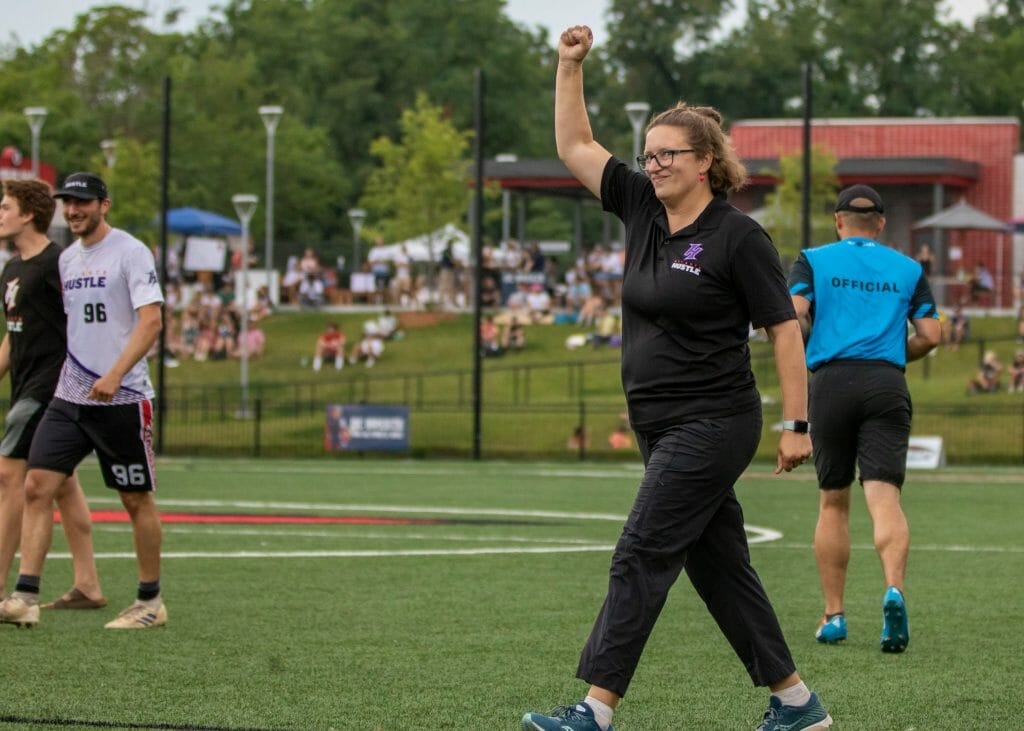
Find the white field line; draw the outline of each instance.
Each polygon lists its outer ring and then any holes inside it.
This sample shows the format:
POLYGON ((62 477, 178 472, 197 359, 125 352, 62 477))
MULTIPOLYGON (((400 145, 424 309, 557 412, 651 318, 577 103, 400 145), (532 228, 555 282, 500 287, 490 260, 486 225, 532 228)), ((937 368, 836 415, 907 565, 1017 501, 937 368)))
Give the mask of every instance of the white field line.
MULTIPOLYGON (((215 472, 263 474, 292 474, 370 475, 478 477, 533 476, 575 479, 591 478, 598 479, 614 478, 639 479, 643 473, 643 466, 640 462, 598 467, 586 466, 572 467, 556 464, 524 465, 510 462, 488 462, 479 466, 398 462, 374 465, 363 465, 345 462, 317 463, 284 463, 222 460, 197 462, 188 458, 161 458, 158 462, 158 470, 181 471, 194 471, 199 464, 204 472, 215 472)), ((1024 474, 1010 470, 1003 473, 976 472, 951 468, 940 470, 912 470, 908 472, 908 482, 926 483, 931 482, 953 483, 1024 484, 1024 474)), ((745 478, 771 478, 781 480, 812 481, 816 479, 813 470, 775 475, 770 467, 756 466, 744 473, 745 478)))
MULTIPOLYGON (((164 558, 283 558, 413 556, 438 556, 565 553, 574 552, 611 551, 615 546, 581 539, 510 536, 431 535, 424 533, 404 533, 398 525, 394 533, 331 532, 318 525, 315 530, 223 526, 213 527, 188 527, 175 523, 164 527, 170 533, 200 533, 212 535, 297 536, 330 538, 348 540, 423 540, 510 543, 548 543, 557 545, 545 546, 486 547, 473 549, 339 550, 309 551, 166 552, 164 558)), ((508 517, 538 517, 579 520, 624 522, 624 516, 611 514, 452 507, 309 503, 264 501, 176 500, 160 500, 162 506, 268 509, 344 512, 379 512, 508 517)), ((810 550, 811 544, 780 542, 784 534, 773 529, 746 524, 749 545, 768 545, 775 548, 810 550)), ((914 552, 1024 553, 1024 546, 1000 546, 938 545, 914 545, 914 552)), ((133 553, 99 553, 96 558, 135 558, 133 553)), ((101 526, 104 531, 127 532, 128 526, 101 526)), ((97 498, 92 502, 120 504, 116 498, 97 498)), ((874 551, 871 543, 851 546, 856 550, 874 551)), ((51 558, 70 558, 70 554, 56 553, 51 558)), ((342 529, 350 526, 338 525, 342 529)))

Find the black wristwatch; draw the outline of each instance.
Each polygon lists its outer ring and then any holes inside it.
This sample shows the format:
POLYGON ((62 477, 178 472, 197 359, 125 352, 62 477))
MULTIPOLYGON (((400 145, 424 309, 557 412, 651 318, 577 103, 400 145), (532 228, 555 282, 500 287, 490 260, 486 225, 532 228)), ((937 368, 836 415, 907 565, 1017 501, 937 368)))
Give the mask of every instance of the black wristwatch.
POLYGON ((809 422, 802 420, 784 420, 781 427, 785 430, 789 430, 798 433, 805 434, 810 432, 811 426, 809 422))

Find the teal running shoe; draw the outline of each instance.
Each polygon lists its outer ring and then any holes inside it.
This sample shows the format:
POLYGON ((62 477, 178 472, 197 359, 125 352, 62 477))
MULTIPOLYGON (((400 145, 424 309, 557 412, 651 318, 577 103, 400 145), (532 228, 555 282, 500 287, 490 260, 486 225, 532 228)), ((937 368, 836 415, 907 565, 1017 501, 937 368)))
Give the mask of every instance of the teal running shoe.
MULTIPOLYGON (((547 715, 536 713, 527 713, 523 718, 521 724, 522 731, 602 731, 594 718, 593 711, 588 704, 582 702, 571 706, 560 706, 555 708, 547 715)), ((608 731, 613 731, 613 727, 609 726, 608 731)))
POLYGON ((847 629, 844 614, 836 614, 829 620, 823 617, 817 630, 815 636, 818 642, 823 643, 836 643, 847 639, 847 629))
POLYGON ((808 703, 800 707, 783 705, 777 697, 771 696, 770 705, 761 723, 755 731, 809 731, 815 729, 826 729, 832 726, 833 720, 820 702, 816 693, 812 692, 808 703))
POLYGON ((889 653, 900 653, 904 651, 909 643, 909 627, 905 600, 902 593, 894 586, 889 586, 883 600, 883 627, 880 643, 881 651, 889 653))

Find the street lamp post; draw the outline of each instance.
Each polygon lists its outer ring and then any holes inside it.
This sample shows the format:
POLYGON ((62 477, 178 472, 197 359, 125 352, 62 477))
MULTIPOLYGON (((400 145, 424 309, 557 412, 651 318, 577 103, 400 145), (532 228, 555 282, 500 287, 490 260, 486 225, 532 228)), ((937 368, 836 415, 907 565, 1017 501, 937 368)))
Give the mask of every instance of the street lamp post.
POLYGON ((249 309, 248 294, 249 225, 258 202, 258 196, 247 194, 235 194, 232 200, 236 213, 242 224, 241 241, 241 249, 242 275, 240 291, 235 294, 240 307, 240 318, 239 337, 241 401, 238 416, 242 418, 249 418, 248 371, 248 313, 249 309))
POLYGON ((367 215, 367 211, 359 208, 353 208, 348 210, 348 214, 354 233, 354 248, 353 263, 351 271, 356 274, 360 269, 360 234, 363 223, 367 215))
POLYGON ((650 104, 643 102, 627 102, 624 107, 633 129, 633 157, 634 161, 641 153, 641 137, 643 126, 647 120, 651 109, 650 104))
POLYGON ((39 174, 39 142, 41 130, 45 121, 48 111, 45 107, 27 107, 23 111, 31 130, 31 172, 33 177, 37 178, 39 174))
POLYGON ((118 141, 111 139, 105 139, 100 142, 101 149, 107 165, 108 170, 113 170, 116 163, 118 141))
POLYGON ((258 110, 267 132, 266 190, 266 226, 265 267, 268 271, 273 269, 273 254, 274 232, 273 222, 274 199, 274 142, 276 129, 283 112, 283 107, 274 105, 275 106, 260 106, 258 110))

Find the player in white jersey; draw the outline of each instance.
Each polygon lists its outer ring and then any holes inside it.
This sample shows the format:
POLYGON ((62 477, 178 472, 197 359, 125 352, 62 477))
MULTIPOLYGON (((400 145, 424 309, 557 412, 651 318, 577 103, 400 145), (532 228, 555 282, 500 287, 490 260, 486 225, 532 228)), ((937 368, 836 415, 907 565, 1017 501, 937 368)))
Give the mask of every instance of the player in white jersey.
MULTIPOLYGON (((56 207, 49 184, 41 180, 11 179, 3 181, 3 197, 0 201, 0 239, 12 239, 17 250, 0 275, 0 287, 7 332, 0 347, 0 378, 9 373, 11 384, 11 404, 5 419, 5 429, 0 446, 0 596, 20 543, 27 461, 32 438, 53 395, 66 352, 66 326, 58 264, 61 247, 46 237, 56 207)), ((74 582, 72 590, 41 608, 72 609, 98 609, 106 605, 99 583, 94 559, 90 510, 76 476, 72 473, 55 495, 74 565, 74 582)))
POLYGON ((161 523, 153 494, 155 479, 152 448, 152 389, 145 360, 162 327, 162 296, 151 253, 143 243, 105 221, 110 202, 105 183, 92 173, 73 173, 53 196, 63 200, 65 221, 78 239, 61 254, 59 264, 68 328, 67 355, 54 396, 40 424, 29 456, 20 571, 16 590, 0 608, 0 620, 28 627, 38 622, 38 588, 52 533, 52 504, 55 491, 86 455, 95 449, 107 486, 117 490, 132 523, 139 578, 137 601, 104 626, 113 629, 142 629, 166 624, 167 615, 160 592, 161 523))

